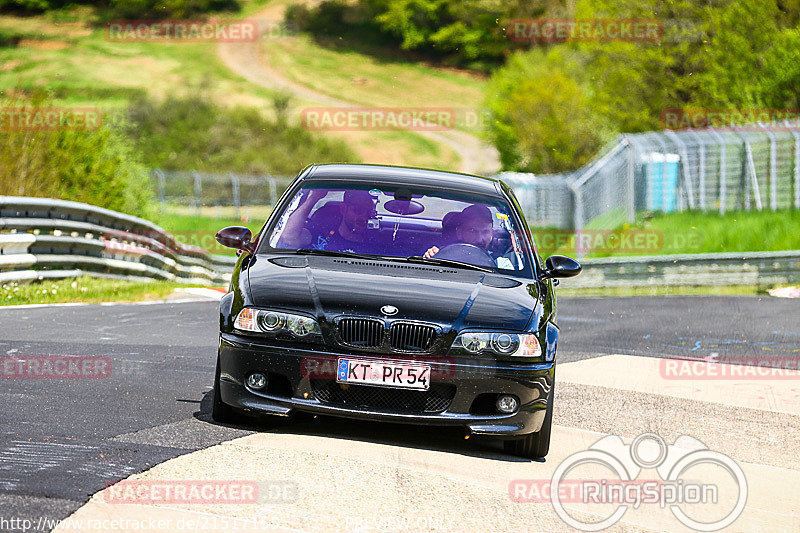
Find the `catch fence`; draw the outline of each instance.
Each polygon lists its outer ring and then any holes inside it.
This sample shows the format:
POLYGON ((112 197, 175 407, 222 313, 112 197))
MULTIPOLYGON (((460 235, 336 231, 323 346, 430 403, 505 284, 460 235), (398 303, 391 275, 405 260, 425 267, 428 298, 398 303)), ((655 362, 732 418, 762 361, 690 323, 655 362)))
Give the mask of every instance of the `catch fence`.
POLYGON ((544 175, 505 173, 498 175, 513 186, 530 225, 574 230, 593 229, 613 229, 627 222, 635 222, 636 212, 647 211, 670 213, 690 210, 724 212, 735 210, 765 210, 800 209, 800 131, 793 128, 793 121, 718 129, 712 128, 692 130, 652 132, 622 135, 589 164, 570 174, 544 175))
POLYGON ((244 175, 231 172, 225 173, 209 173, 194 171, 172 171, 156 169, 151 172, 151 179, 156 196, 162 205, 170 204, 190 208, 200 215, 202 207, 233 207, 235 216, 239 217, 241 209, 253 206, 274 206, 280 196, 295 176, 276 176, 267 174, 255 175, 244 175))

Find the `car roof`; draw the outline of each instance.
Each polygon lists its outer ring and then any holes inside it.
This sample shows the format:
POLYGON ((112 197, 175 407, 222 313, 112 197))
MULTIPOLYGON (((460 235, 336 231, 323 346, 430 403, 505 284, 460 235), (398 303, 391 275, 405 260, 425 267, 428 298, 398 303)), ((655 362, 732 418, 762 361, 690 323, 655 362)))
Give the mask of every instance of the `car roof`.
POLYGON ((356 164, 326 164, 310 166, 301 176, 303 180, 314 181, 379 182, 389 184, 430 187, 455 191, 502 197, 497 179, 461 173, 409 167, 382 165, 356 164))

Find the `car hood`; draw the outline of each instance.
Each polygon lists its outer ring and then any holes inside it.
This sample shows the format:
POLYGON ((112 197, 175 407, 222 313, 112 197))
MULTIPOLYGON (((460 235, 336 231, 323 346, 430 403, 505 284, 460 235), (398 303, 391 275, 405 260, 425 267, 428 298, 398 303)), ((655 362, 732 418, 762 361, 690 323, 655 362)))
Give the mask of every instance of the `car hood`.
POLYGON ((524 330, 539 303, 534 287, 508 277, 476 271, 385 261, 373 261, 311 256, 270 257, 257 255, 248 267, 249 300, 255 307, 302 311, 330 321, 342 315, 381 316, 381 308, 389 304, 399 311, 391 318, 426 321, 458 329, 477 327, 491 329, 524 330))

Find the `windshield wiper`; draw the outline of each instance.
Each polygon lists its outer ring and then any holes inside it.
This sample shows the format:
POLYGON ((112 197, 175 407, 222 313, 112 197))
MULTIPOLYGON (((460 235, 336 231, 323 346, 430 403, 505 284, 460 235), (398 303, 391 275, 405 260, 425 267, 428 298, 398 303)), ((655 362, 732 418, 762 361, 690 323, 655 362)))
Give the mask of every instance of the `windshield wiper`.
POLYGON ((361 254, 352 252, 320 249, 300 248, 301 249, 292 250, 291 253, 303 255, 317 255, 339 257, 344 257, 369 260, 382 259, 380 256, 376 256, 365 254, 361 254))
POLYGON ((362 254, 352 252, 320 249, 301 248, 288 252, 300 255, 316 255, 338 257, 343 257, 368 260, 401 261, 412 263, 434 264, 436 265, 470 269, 486 272, 494 272, 489 268, 455 260, 435 258, 437 257, 427 258, 420 256, 399 257, 362 254))
POLYGON ((470 269, 486 272, 495 272, 489 268, 455 260, 435 258, 437 257, 426 258, 422 256, 415 255, 413 256, 409 256, 405 258, 396 258, 413 263, 424 263, 470 269))

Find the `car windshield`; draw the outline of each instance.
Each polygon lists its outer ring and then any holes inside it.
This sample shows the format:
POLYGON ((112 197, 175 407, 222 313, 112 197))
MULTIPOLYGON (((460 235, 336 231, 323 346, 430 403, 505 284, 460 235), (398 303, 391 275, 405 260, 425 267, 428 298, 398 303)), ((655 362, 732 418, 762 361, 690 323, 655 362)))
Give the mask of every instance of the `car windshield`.
POLYGON ((328 253, 357 254, 386 258, 456 264, 487 270, 522 271, 527 269, 527 255, 509 205, 503 199, 433 191, 413 190, 406 188, 345 188, 340 184, 333 186, 307 184, 294 195, 278 218, 264 246, 277 250, 290 250, 300 253, 328 253))

